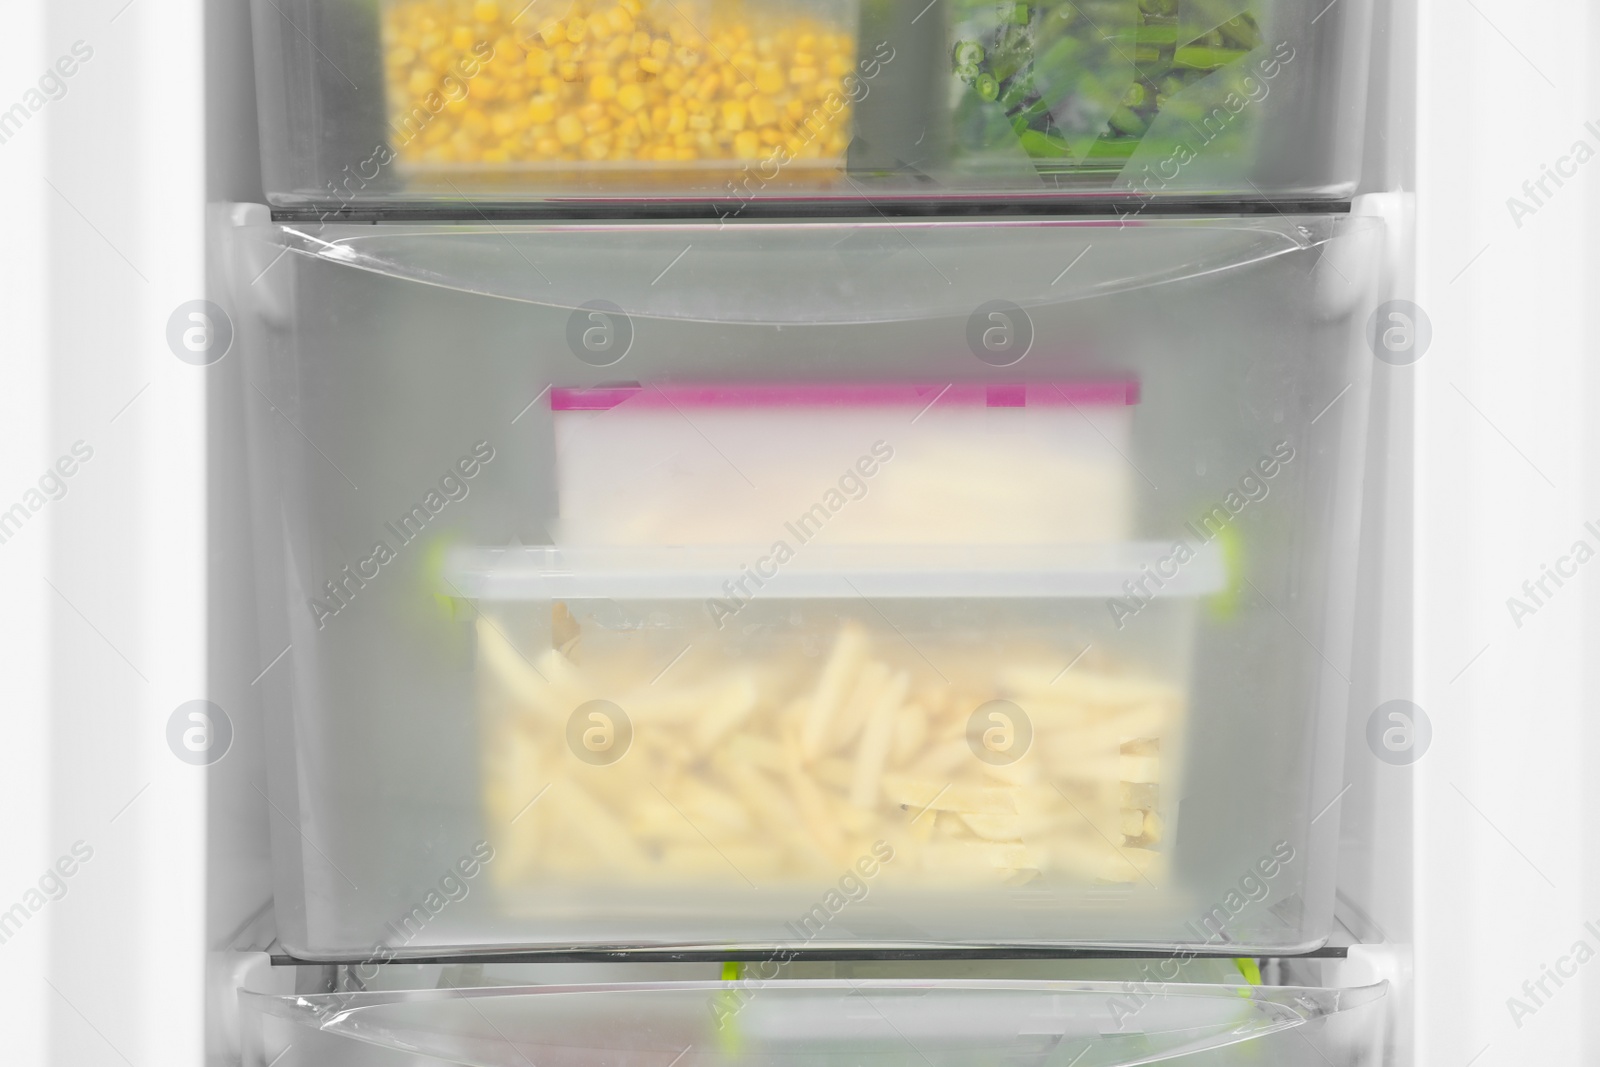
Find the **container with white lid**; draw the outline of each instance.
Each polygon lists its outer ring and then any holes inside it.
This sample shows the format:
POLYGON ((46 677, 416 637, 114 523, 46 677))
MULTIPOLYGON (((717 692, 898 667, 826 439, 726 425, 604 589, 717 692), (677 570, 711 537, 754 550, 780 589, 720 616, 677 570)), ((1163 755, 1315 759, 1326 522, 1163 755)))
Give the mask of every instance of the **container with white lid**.
POLYGON ((1111 543, 1129 536, 1133 473, 1126 460, 1137 381, 1125 379, 1055 382, 893 382, 670 384, 552 389, 560 515, 556 538, 562 544, 769 544, 779 540, 810 544, 958 545, 1111 543))

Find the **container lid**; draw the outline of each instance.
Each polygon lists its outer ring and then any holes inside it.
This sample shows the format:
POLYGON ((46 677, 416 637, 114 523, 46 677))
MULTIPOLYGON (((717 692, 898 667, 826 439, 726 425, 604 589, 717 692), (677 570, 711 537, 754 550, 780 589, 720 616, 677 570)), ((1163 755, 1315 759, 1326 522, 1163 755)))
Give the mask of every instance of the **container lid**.
POLYGON ((700 599, 728 597, 727 584, 753 574, 745 583, 763 598, 1014 598, 1094 598, 1130 596, 1129 583, 1140 599, 1192 597, 1218 592, 1226 585, 1226 566, 1216 544, 1146 541, 1093 545, 946 546, 806 545, 782 562, 763 546, 527 546, 457 548, 448 555, 444 577, 448 593, 472 599, 503 600, 594 599, 700 599))
MULTIPOLYGON (((536 986, 280 996, 245 994, 246 1004, 258 1013, 383 1047, 479 1067, 709 1067, 735 1063, 750 1067, 1119 1067, 1170 1061, 1260 1039, 1384 1001, 1386 983, 1345 989, 1148 983, 932 980, 659 982, 624 986, 536 986)), ((1301 1032, 1296 1047, 1316 1038, 1301 1032)))

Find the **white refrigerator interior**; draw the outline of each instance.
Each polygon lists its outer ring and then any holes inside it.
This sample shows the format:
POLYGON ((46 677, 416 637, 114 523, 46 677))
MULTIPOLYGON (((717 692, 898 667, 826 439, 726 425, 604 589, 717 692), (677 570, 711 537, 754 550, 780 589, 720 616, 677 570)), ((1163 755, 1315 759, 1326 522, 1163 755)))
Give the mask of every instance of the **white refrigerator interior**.
POLYGON ((120 4, 88 10, 18 4, 3 53, 16 106, 0 113, 0 178, 14 206, 0 535, 12 715, 0 792, 13 816, 0 863, 0 943, 10 1062, 78 1065, 955 1064, 1582 1064, 1595 1056, 1596 842, 1587 562, 1598 551, 1592 437, 1593 183, 1596 15, 1582 4, 1138 3, 534 6, 416 0, 120 4))

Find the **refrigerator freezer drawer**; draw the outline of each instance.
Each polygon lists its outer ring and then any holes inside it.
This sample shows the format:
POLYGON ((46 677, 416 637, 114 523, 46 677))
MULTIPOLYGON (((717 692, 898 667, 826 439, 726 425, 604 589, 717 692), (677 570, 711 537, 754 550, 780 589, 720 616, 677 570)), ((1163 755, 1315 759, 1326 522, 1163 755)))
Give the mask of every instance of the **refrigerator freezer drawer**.
POLYGON ((1331 921, 1341 727, 1345 707, 1370 354, 1361 343, 1378 223, 1350 217, 1126 224, 791 224, 242 228, 239 296, 260 555, 265 673, 279 937, 304 958, 425 955, 456 948, 651 946, 1208 945, 1234 952, 1305 947, 1324 939, 1331 921), (650 470, 694 488, 701 508, 675 510, 650 470), (612 342, 599 359, 583 340, 600 315, 612 342), (998 314, 1015 347, 984 347, 998 314))
POLYGON ((689 1067, 791 1067, 796 1064, 948 1067, 979 1062, 1001 1065, 1073 1064, 1077 1067, 1129 1067, 1156 1062, 1209 1067, 1263 1063, 1379 1067, 1387 985, 1346 988, 1261 987, 1173 983, 864 981, 684 983, 680 985, 444 989, 388 993, 338 993, 285 997, 244 994, 248 1040, 245 1063, 251 1067, 320 1067, 333 1064, 469 1064, 475 1067, 590 1067, 656 1067, 672 1061, 689 1067))
POLYGON ((1326 197, 1349 195, 1359 174, 1370 0, 1224 0, 1205 3, 1049 0, 1004 5, 832 0, 576 0, 557 11, 498 0, 253 0, 265 184, 272 202, 321 207, 479 198, 526 201, 718 200, 733 210, 767 198, 1122 196, 1326 197))

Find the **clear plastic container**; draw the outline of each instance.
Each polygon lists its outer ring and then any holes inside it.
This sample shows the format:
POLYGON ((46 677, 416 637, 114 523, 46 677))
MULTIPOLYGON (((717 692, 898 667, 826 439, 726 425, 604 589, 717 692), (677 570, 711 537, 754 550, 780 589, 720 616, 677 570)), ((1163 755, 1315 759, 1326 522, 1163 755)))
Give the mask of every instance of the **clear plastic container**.
POLYGON ((505 908, 570 943, 646 939, 661 926, 739 941, 990 937, 1008 940, 1066 934, 1062 904, 1128 924, 1145 915, 1162 922, 1197 910, 1166 862, 1176 827, 1195 598, 1225 586, 1222 560, 1206 551, 1158 593, 1137 633, 1119 634, 1103 605, 1168 548, 1157 543, 1105 551, 973 549, 928 553, 799 546, 791 560, 741 563, 741 551, 469 550, 454 554, 445 582, 475 604, 486 825, 496 855, 490 874, 505 908), (980 551, 994 554, 987 567, 961 566, 980 551), (1008 915, 985 907, 1003 893, 1008 915))
POLYGON ((1386 984, 1338 988, 1195 984, 1156 980, 1125 982, 974 981, 793 981, 691 982, 628 986, 536 986, 274 996, 246 994, 246 1067, 324 1067, 328 1065, 466 1064, 475 1067, 591 1067, 656 1067, 673 1061, 685 1067, 831 1065, 854 1067, 952 1067, 979 1062, 1005 1067, 1057 1063, 1086 1067, 1126 1067, 1157 1062, 1203 1067, 1269 1063, 1291 1067, 1336 1063, 1353 1067, 1379 1067, 1388 1005, 1386 984))
POLYGON ((1137 382, 1115 381, 1010 384, 865 382, 739 385, 711 384, 552 390, 550 396, 557 454, 559 542, 571 544, 774 544, 777 538, 800 544, 1041 544, 1118 542, 1129 537, 1132 495, 1125 455, 1137 382), (815 485, 817 500, 795 510, 795 486, 815 485))
MULTIPOLYGON (((697 948, 1042 945, 1186 945, 1227 954, 1315 946, 1331 927, 1339 781, 1366 437, 1368 279, 1382 224, 1332 216, 1140 223, 322 226, 311 230, 250 219, 236 233, 238 334, 257 504, 262 664, 292 648, 259 682, 268 711, 278 936, 305 959, 425 956, 447 949, 697 948), (961 537, 873 539, 869 509, 848 537, 795 540, 782 560, 758 518, 801 515, 839 489, 836 523, 923 472, 910 445, 866 477, 824 423, 804 438, 773 413, 786 464, 816 454, 826 479, 776 479, 771 500, 730 496, 716 507, 740 531, 590 543, 559 535, 572 504, 553 393, 628 384, 667 392, 709 381, 751 388, 952 384, 950 406, 885 405, 882 441, 1009 443, 1026 471, 1055 443, 1098 473, 1090 482, 996 479, 998 524, 955 514, 961 537), (1054 540, 1005 537, 1033 508, 1023 496, 1115 513, 1054 540), (1033 405, 1034 386, 1137 381, 1138 404, 1033 405), (993 699, 1021 708, 1033 733, 1023 761, 990 763, 981 754, 1021 720, 993 699), (997 313, 1032 342, 999 361, 980 342, 997 313), (619 734, 606 700, 629 716, 631 750, 609 765, 584 759, 619 734), (582 339, 599 313, 618 344, 598 360, 582 339), (991 407, 963 399, 978 387, 1029 402, 991 407)), ((696 431, 751 474, 779 470, 712 419, 696 431)), ((621 422, 643 468, 671 461, 659 439, 621 422)), ((649 486, 615 463, 600 478, 634 507, 649 486)))
POLYGON ((1135 202, 1171 195, 1236 198, 1345 197, 1359 176, 1371 0, 1348 0, 1330 9, 1313 0, 1111 0, 922 5, 875 0, 569 0, 546 10, 498 0, 253 0, 265 183, 271 201, 314 213, 476 198, 494 201, 719 201, 719 214, 738 214, 763 201, 881 198, 1058 197, 1115 194, 1135 202))

